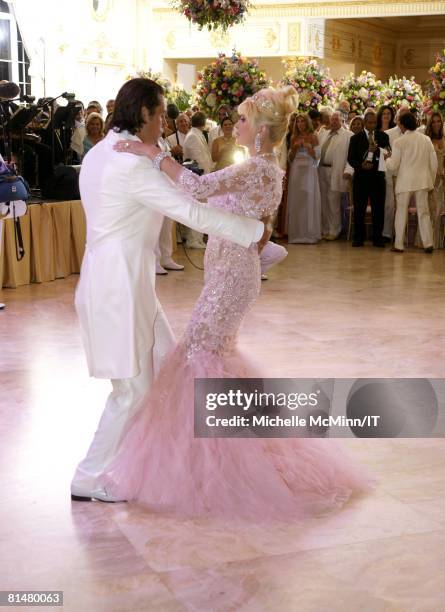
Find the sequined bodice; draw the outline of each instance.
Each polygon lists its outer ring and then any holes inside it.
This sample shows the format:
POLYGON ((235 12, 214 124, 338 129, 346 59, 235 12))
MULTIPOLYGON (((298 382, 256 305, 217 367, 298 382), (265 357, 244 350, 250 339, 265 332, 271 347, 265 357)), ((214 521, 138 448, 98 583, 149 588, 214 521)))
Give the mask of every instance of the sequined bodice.
MULTIPOLYGON (((193 311, 185 336, 188 357, 204 352, 223 354, 230 351, 233 347, 240 324, 245 314, 258 295, 260 288, 260 264, 256 245, 245 248, 226 240, 210 236, 205 255, 205 285, 193 311)), ((253 157, 240 164, 234 165, 217 172, 200 177, 187 170, 182 171, 179 181, 181 187, 200 201, 207 200, 209 205, 241 215, 259 219, 275 213, 281 200, 284 172, 268 157, 253 157)))

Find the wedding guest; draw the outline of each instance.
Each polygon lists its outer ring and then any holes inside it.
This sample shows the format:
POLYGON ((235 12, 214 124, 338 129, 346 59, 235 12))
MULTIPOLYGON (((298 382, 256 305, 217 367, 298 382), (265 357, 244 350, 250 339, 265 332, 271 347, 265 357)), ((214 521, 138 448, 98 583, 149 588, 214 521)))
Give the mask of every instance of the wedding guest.
POLYGON ((90 113, 95 112, 99 114, 102 117, 103 110, 101 105, 98 101, 94 100, 88 103, 86 111, 86 113, 87 117, 90 113))
MULTIPOLYGON (((391 242, 393 238, 394 232, 395 202, 395 183, 396 177, 393 171, 386 168, 385 173, 386 190, 385 195, 384 224, 382 234, 382 238, 384 242, 391 242)), ((401 106, 397 112, 395 118, 396 124, 392 127, 388 128, 386 132, 389 138, 390 146, 391 150, 395 141, 403 135, 400 126, 400 120, 403 115, 409 112, 409 108, 406 106, 401 106)))
MULTIPOLYGON (((358 115, 355 115, 350 122, 349 126, 349 130, 354 134, 356 134, 364 130, 364 118, 358 115)), ((344 171, 344 178, 350 180, 353 178, 354 170, 347 160, 344 171)))
POLYGON ((183 150, 184 159, 190 159, 196 161, 206 175, 214 169, 214 165, 207 142, 203 133, 206 125, 206 115, 200 111, 194 114, 191 119, 191 128, 184 139, 183 150))
POLYGON ((354 226, 353 247, 362 247, 365 240, 365 218, 368 199, 371 205, 373 232, 373 246, 378 247, 384 246, 382 235, 384 219, 384 208, 386 187, 385 182, 385 172, 380 169, 381 148, 389 148, 389 138, 385 132, 377 131, 377 116, 375 112, 366 112, 364 119, 364 129, 351 137, 349 145, 348 162, 354 168, 353 189, 354 211, 354 226))
POLYGON ((218 116, 218 122, 216 127, 212 127, 209 131, 208 137, 208 141, 209 149, 212 150, 214 139, 218 138, 223 136, 223 132, 221 123, 224 118, 228 116, 232 118, 233 110, 228 104, 224 104, 219 107, 217 112, 218 116))
POLYGON ((409 112, 409 108, 405 106, 401 106, 398 110, 396 114, 396 125, 386 131, 390 141, 391 150, 396 139, 401 137, 403 133, 401 129, 400 120, 403 115, 409 112))
POLYGON ((97 113, 93 112, 88 115, 85 123, 86 135, 83 141, 83 145, 84 155, 88 153, 89 150, 104 138, 104 122, 101 116, 97 113))
POLYGON ((396 186, 395 244, 392 250, 398 252, 403 252, 409 202, 413 195, 415 199, 418 219, 418 225, 423 246, 426 253, 433 253, 433 234, 428 205, 428 191, 433 189, 437 171, 437 157, 431 139, 417 131, 417 123, 414 115, 408 111, 400 119, 400 126, 403 136, 395 141, 391 154, 385 162, 389 170, 397 173, 396 186))
POLYGON ((114 99, 109 99, 106 104, 107 114, 105 121, 105 129, 104 127, 105 134, 108 132, 110 124, 112 119, 114 107, 114 103, 115 103, 114 99))
POLYGON ((444 214, 444 190, 445 186, 444 181, 445 149, 444 124, 441 113, 435 112, 430 116, 427 124, 425 134, 431 139, 437 158, 437 170, 433 190, 429 192, 429 206, 433 229, 433 244, 434 248, 441 248, 443 245, 443 232, 441 226, 441 213, 444 214))
POLYGON ((321 125, 322 116, 320 112, 316 109, 312 109, 308 111, 308 114, 311 120, 314 132, 317 133, 321 125))
MULTIPOLYGON (((382 238, 384 242, 391 242, 394 229, 394 180, 392 175, 389 171, 385 171, 386 190, 385 193, 384 218, 384 225, 382 233, 382 238)), ((379 109, 377 115, 377 130, 386 131, 396 127, 395 118, 395 113, 392 107, 388 105, 382 105, 379 109)))
POLYGON ((274 234, 275 237, 279 238, 287 236, 288 230, 287 224, 288 224, 287 200, 289 176, 290 171, 289 154, 291 144, 291 140, 296 119, 298 112, 295 112, 290 115, 286 135, 280 152, 279 163, 280 167, 285 171, 285 175, 283 183, 283 192, 281 202, 278 210, 276 222, 276 228, 274 234))
POLYGON ((169 144, 172 154, 177 160, 182 161, 183 157, 183 149, 185 138, 191 128, 191 122, 189 116, 185 113, 181 113, 176 120, 176 132, 167 137, 167 141, 169 144))
POLYGON ((321 199, 322 223, 322 236, 328 240, 334 240, 339 237, 342 227, 341 204, 341 194, 347 191, 347 183, 344 178, 344 171, 347 159, 349 142, 352 135, 350 131, 342 127, 342 117, 340 112, 336 111, 330 115, 330 129, 321 129, 318 135, 320 145, 319 180, 321 199))
POLYGON ((382 105, 379 109, 377 113, 377 130, 386 131, 396 126, 395 119, 395 115, 394 111, 392 107, 388 105, 382 105))
MULTIPOLYGON (((173 221, 170 217, 164 216, 157 244, 155 250, 154 250, 156 258, 156 268, 155 266, 156 275, 167 275, 169 271, 180 271, 184 270, 184 266, 182 264, 178 264, 173 258, 173 221)), ((162 136, 158 139, 158 147, 164 152, 171 155, 171 151, 169 145, 168 140, 162 136)), ((165 130, 166 127, 165 116, 163 129, 165 130)))
POLYGON ((321 117, 321 123, 318 132, 319 132, 325 129, 330 130, 330 124, 331 116, 333 112, 331 108, 327 107, 323 107, 320 111, 321 117))
MULTIPOLYGON (((184 139, 183 148, 183 156, 184 160, 188 159, 196 161, 205 174, 212 172, 214 168, 214 163, 211 156, 207 141, 204 135, 204 131, 206 127, 206 117, 203 112, 199 111, 191 117, 191 128, 184 139)), ((205 249, 205 245, 202 234, 194 230, 188 229, 186 239, 186 245, 188 248, 205 249)))
POLYGON ((346 100, 342 100, 338 105, 337 110, 341 113, 343 121, 343 127, 347 127, 349 113, 350 111, 350 105, 348 101, 346 100))
POLYGON ((351 110, 348 114, 348 121, 351 122, 354 117, 359 116, 359 113, 355 110, 351 110))
POLYGON ((76 105, 79 105, 79 111, 75 119, 75 123, 70 143, 70 147, 75 154, 75 158, 74 163, 80 163, 81 160, 84 153, 83 142, 86 135, 85 122, 85 114, 83 105, 81 101, 76 101, 76 105))
POLYGON ((314 131, 310 117, 304 113, 299 113, 295 119, 289 154, 290 167, 287 198, 288 230, 288 242, 294 244, 298 243, 315 244, 321 239, 321 201, 317 167, 317 163, 320 153, 319 143, 314 131))
POLYGON ((231 117, 225 116, 221 122, 220 128, 221 128, 223 135, 214 139, 212 147, 212 158, 215 163, 214 171, 222 169, 231 165, 235 162, 244 160, 246 153, 244 149, 236 144, 236 139, 233 133, 234 129, 234 125, 231 117), (240 159, 236 159, 238 155, 240 159))

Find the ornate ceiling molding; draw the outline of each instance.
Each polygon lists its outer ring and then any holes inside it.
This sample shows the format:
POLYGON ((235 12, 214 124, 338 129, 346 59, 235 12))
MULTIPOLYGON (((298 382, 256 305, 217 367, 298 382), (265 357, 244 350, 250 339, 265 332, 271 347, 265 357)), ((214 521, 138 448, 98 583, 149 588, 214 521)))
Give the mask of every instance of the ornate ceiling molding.
MULTIPOLYGON (((388 2, 388 0, 345 0, 340 4, 335 0, 325 0, 309 2, 297 0, 293 2, 254 3, 250 12, 250 18, 267 17, 281 18, 286 17, 301 17, 312 18, 316 17, 329 19, 334 18, 405 16, 445 14, 445 1, 418 0, 413 2, 406 0, 395 0, 388 2)), ((161 6, 153 6, 153 13, 172 16, 179 14, 166 4, 161 6)))

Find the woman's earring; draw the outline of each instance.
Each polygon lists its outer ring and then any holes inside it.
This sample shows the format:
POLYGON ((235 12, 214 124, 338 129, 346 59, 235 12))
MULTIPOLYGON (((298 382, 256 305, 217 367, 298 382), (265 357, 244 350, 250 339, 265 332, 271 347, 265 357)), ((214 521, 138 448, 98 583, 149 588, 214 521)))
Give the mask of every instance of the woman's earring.
POLYGON ((262 145, 262 141, 260 132, 258 132, 255 138, 255 149, 257 154, 259 154, 261 150, 262 145))

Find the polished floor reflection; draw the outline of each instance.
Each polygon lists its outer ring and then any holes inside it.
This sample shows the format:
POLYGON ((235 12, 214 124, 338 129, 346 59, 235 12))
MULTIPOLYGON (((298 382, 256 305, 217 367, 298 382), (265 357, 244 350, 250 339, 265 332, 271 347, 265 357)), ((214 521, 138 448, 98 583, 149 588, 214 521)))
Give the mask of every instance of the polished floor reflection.
MULTIPOLYGON (((55 589, 65 591, 65 611, 93 611, 329 612, 362 610, 366 612, 436 611, 443 608, 444 591, 441 568, 445 566, 445 441, 440 439, 343 440, 349 451, 378 475, 379 487, 372 495, 353 501, 339 513, 303 524, 260 529, 257 525, 222 525, 213 520, 185 521, 149 514, 129 505, 70 503, 69 482, 76 464, 87 448, 108 392, 108 382, 88 379, 73 307, 73 291, 78 278, 74 276, 64 280, 0 291, 0 301, 7 302, 7 309, 0 313, 0 480, 2 493, 0 508, 0 589, 55 589)), ((339 242, 314 246, 292 246, 287 260, 270 274, 260 298, 243 328, 241 342, 259 361, 270 365, 270 376, 316 377, 444 377, 444 345, 445 251, 428 256, 421 251, 407 252, 402 256, 371 248, 353 249, 339 242)), ((189 267, 185 271, 158 278, 158 292, 178 336, 183 331, 202 282, 202 273, 189 267)), ((198 263, 202 255, 195 251, 191 255, 198 263)))

